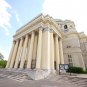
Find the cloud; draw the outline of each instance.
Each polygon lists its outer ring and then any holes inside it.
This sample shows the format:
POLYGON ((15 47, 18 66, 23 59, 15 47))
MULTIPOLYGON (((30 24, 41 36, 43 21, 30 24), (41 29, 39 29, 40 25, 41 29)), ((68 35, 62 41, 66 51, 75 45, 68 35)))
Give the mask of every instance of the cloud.
POLYGON ((16 21, 21 25, 22 24, 19 18, 19 17, 18 13, 14 10, 15 18, 16 16, 16 21))
POLYGON ((8 34, 9 36, 9 30, 11 27, 11 18, 15 16, 16 21, 21 25, 21 20, 20 22, 19 16, 15 9, 12 8, 11 5, 4 0, 0 0, 0 27, 5 30, 7 36, 8 34), (10 11, 11 11, 11 12, 10 13, 10 11))
POLYGON ((86 10, 87 6, 87 0, 45 0, 43 4, 43 11, 41 11, 45 14, 48 14, 54 18, 65 20, 66 19, 73 20, 75 22, 77 30, 80 32, 83 31, 87 34, 87 22, 86 24, 87 18, 87 10, 86 12, 87 8, 86 10))
POLYGON ((5 28, 6 34, 7 35, 9 35, 9 31, 8 28, 11 27, 10 21, 11 15, 8 11, 8 9, 9 9, 13 8, 4 0, 0 0, 0 28, 1 26, 4 30, 5 28))

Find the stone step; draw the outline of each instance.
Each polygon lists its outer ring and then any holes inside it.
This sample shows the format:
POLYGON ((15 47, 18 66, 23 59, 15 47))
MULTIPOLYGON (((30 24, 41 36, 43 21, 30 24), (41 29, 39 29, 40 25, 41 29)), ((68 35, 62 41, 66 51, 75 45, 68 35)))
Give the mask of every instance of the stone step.
POLYGON ((8 78, 16 81, 22 82, 26 80, 28 79, 26 79, 27 77, 27 76, 23 74, 16 74, 14 75, 9 75, 8 78))

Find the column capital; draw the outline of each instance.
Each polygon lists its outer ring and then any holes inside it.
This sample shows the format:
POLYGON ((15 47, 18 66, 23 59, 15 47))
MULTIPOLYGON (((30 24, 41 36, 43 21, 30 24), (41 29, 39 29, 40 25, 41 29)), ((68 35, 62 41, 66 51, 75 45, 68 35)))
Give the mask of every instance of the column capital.
POLYGON ((32 31, 31 34, 34 34, 34 31, 32 31))
POLYGON ((20 40, 23 40, 23 37, 21 37, 20 40))
POLYGON ((37 28, 40 30, 43 30, 45 28, 41 26, 37 28))
POLYGON ((56 37, 59 37, 58 34, 55 34, 56 37))
POLYGON ((62 38, 59 38, 59 41, 62 41, 62 38))
POLYGON ((19 42, 20 39, 16 39, 15 42, 19 42))
POLYGON ((34 34, 34 31, 32 31, 29 33, 30 35, 34 34))
POLYGON ((50 33, 53 33, 53 29, 50 29, 50 33))
POLYGON ((29 34, 26 34, 25 37, 28 38, 29 34))
POLYGON ((45 27, 44 30, 45 31, 49 31, 50 33, 50 28, 49 27, 45 27))

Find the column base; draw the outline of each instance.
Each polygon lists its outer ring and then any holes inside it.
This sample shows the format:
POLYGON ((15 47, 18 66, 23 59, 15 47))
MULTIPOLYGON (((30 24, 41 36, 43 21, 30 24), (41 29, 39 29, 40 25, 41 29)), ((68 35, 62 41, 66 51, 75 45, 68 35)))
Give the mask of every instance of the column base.
POLYGON ((57 72, 55 70, 51 70, 43 69, 35 69, 31 70, 33 69, 29 70, 31 69, 26 69, 26 71, 27 75, 33 79, 33 80, 37 80, 44 79, 50 75, 51 74, 55 74, 57 72))
POLYGON ((28 69, 19 68, 15 69, 17 68, 10 68, 6 70, 9 72, 9 73, 14 75, 15 74, 25 74, 29 80, 31 78, 33 80, 38 80, 48 78, 53 75, 56 75, 56 70, 52 69, 30 69, 26 68, 28 69))

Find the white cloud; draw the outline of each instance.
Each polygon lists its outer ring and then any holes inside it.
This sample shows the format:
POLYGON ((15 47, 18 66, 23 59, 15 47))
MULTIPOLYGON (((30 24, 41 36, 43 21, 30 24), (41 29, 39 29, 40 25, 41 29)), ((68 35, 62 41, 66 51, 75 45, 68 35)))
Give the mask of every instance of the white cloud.
POLYGON ((16 21, 21 25, 22 24, 19 18, 19 17, 18 13, 14 10, 15 18, 16 16, 16 21))
POLYGON ((7 35, 9 35, 9 30, 7 29, 11 27, 10 21, 11 15, 7 10, 12 8, 11 7, 5 0, 0 0, 0 28, 1 26, 4 30, 5 28, 6 34, 7 35))
POLYGON ((54 18, 62 19, 63 20, 68 19, 74 21, 77 29, 79 32, 84 31, 87 35, 87 21, 86 23, 87 19, 87 0, 45 0, 43 4, 43 11, 41 11, 45 14, 48 14, 52 16, 54 18))
POLYGON ((9 35, 9 30, 11 27, 11 23, 10 22, 12 17, 15 16, 16 21, 21 25, 21 21, 20 21, 18 13, 11 7, 11 5, 4 0, 0 0, 0 28, 1 26, 3 30, 4 29, 6 33, 6 35, 9 35), (9 8, 10 11, 8 11, 9 8), (10 12, 11 10, 12 12, 13 13, 10 12))

